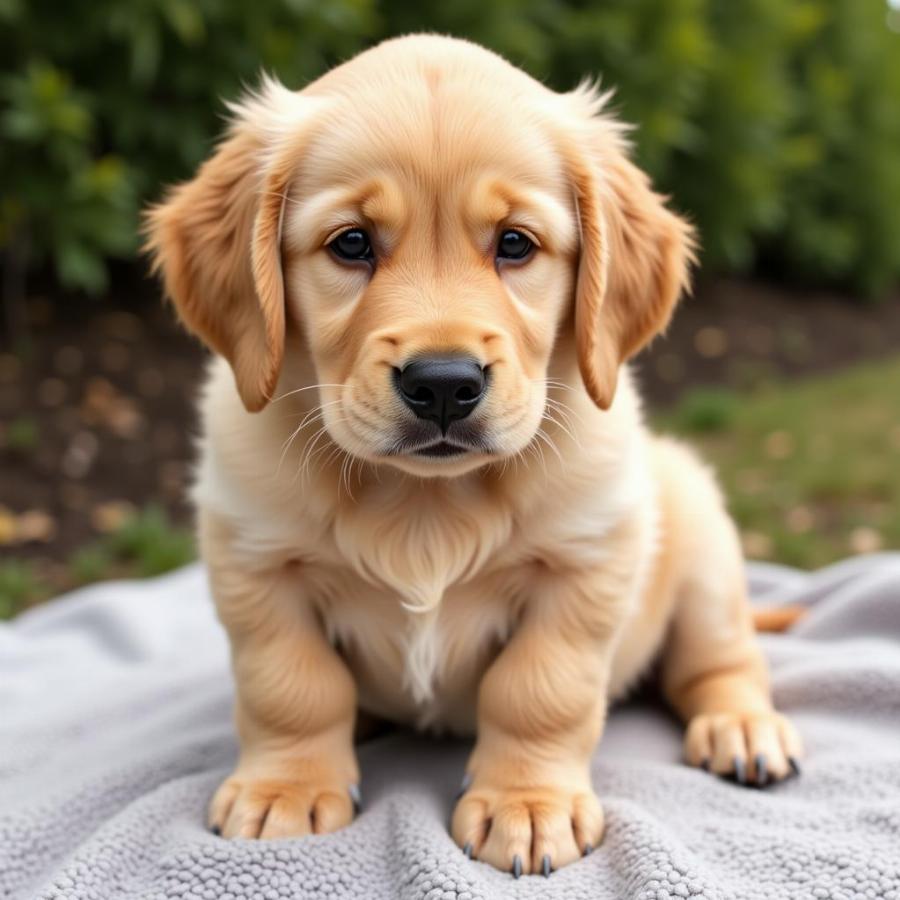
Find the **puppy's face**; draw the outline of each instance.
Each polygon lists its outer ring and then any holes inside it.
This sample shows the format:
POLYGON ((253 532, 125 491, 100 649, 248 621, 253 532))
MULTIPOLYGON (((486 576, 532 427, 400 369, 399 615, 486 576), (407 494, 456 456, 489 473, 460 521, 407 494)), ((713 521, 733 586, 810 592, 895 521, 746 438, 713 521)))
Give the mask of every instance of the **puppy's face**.
POLYGON ((247 409, 259 409, 278 393, 306 387, 311 360, 325 424, 333 440, 351 455, 420 475, 454 475, 520 452, 536 438, 545 410, 547 373, 559 329, 574 328, 579 368, 587 391, 604 409, 612 400, 618 366, 665 324, 685 279, 692 238, 686 225, 669 212, 625 155, 618 125, 598 114, 603 100, 590 90, 556 95, 492 54, 464 41, 416 36, 383 44, 324 76, 299 95, 272 83, 237 108, 231 136, 195 177, 149 214, 150 247, 185 323, 230 361, 247 409))
POLYGON ((351 454, 422 475, 455 474, 524 449, 534 437, 544 415, 546 371, 558 327, 572 296, 577 225, 562 168, 544 135, 494 99, 457 91, 454 85, 420 83, 389 97, 367 89, 330 109, 309 142, 285 209, 282 240, 287 302, 305 337, 321 388, 323 418, 334 440, 351 454))

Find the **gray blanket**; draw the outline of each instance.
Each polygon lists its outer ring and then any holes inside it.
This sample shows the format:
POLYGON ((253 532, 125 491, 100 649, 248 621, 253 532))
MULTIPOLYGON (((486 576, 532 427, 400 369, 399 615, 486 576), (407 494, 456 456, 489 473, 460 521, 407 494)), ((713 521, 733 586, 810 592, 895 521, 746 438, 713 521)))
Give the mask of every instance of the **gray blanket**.
POLYGON ((592 771, 609 827, 602 848, 550 877, 513 877, 464 858, 445 830, 466 757, 466 745, 395 733, 360 746, 364 810, 352 827, 333 835, 269 842, 226 841, 204 830, 206 801, 236 757, 226 645, 212 614, 203 572, 196 566, 151 582, 96 585, 0 627, 0 896, 15 898, 169 898, 215 900, 299 898, 426 898, 432 900, 491 898, 767 898, 900 898, 900 555, 884 555, 848 561, 813 575, 758 564, 750 569, 755 598, 810 603, 812 614, 789 635, 765 637, 779 706, 793 716, 809 747, 802 777, 764 791, 739 787, 679 764, 680 727, 651 701, 615 710, 592 771))

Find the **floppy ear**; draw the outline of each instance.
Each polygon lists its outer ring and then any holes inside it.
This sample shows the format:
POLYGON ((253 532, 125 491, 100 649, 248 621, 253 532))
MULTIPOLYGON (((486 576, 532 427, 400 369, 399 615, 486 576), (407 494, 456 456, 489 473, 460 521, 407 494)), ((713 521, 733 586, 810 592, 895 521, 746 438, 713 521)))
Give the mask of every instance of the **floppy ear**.
POLYGON ((666 198, 652 191, 649 178, 628 159, 623 127, 597 114, 607 98, 582 89, 574 97, 590 102, 588 123, 577 130, 580 140, 569 141, 564 154, 575 193, 581 239, 576 283, 575 328, 579 367, 586 389, 598 407, 607 410, 613 401, 619 367, 667 325, 680 294, 689 287, 690 266, 695 260, 694 228, 664 206, 666 198))
POLYGON ((284 348, 285 326, 284 287, 281 268, 280 235, 285 199, 293 167, 290 159, 278 163, 273 145, 278 139, 276 128, 289 122, 302 98, 273 81, 265 80, 261 92, 230 108, 235 115, 228 133, 214 155, 202 165, 194 179, 172 189, 160 204, 148 210, 145 217, 146 249, 152 256, 154 271, 162 274, 164 284, 185 326, 230 363, 241 399, 249 412, 261 410, 272 396, 279 376, 284 348))

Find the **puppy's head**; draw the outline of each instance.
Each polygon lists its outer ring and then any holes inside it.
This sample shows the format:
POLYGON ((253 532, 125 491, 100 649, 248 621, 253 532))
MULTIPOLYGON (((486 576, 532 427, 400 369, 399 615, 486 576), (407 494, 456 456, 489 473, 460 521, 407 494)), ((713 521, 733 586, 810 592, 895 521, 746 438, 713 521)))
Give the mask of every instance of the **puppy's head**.
POLYGON ((192 181, 177 188, 148 215, 149 246, 184 322, 230 362, 245 407, 256 412, 278 394, 318 384, 325 424, 333 440, 352 455, 422 475, 453 475, 519 452, 534 440, 545 412, 548 367, 562 329, 572 329, 583 386, 601 409, 612 404, 618 367, 666 324, 685 282, 692 251, 691 228, 670 212, 626 156, 622 129, 602 113, 603 98, 591 89, 556 95, 498 57, 467 42, 435 37, 412 37, 384 43, 329 73, 299 94, 268 81, 260 93, 237 105, 230 135, 192 181))

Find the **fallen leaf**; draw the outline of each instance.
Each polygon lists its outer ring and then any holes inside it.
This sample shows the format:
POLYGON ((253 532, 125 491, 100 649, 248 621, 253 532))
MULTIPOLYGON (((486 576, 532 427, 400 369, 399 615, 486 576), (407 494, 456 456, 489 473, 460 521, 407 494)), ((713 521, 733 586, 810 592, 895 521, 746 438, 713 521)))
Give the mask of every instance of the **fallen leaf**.
POLYGON ((91 521, 94 528, 100 533, 111 533, 120 529, 124 523, 135 515, 136 509, 134 505, 126 500, 113 500, 96 505, 91 512, 91 521))
POLYGON ((884 542, 882 535, 875 529, 867 526, 856 527, 850 534, 849 539, 850 548, 853 553, 860 554, 873 553, 882 549, 884 542))
POLYGON ((795 448, 795 441, 792 435, 785 431, 775 431, 766 436, 764 443, 764 452, 769 459, 780 460, 789 458, 793 455, 795 448))
POLYGON ((46 543, 52 540, 58 530, 56 520, 45 511, 35 509, 26 511, 18 516, 17 529, 17 542, 21 543, 30 542, 46 543))
POLYGON ((762 533, 753 531, 746 531, 741 534, 742 543, 745 555, 751 558, 760 559, 771 557, 773 547, 771 539, 766 535, 762 533))
POLYGON ((789 510, 785 517, 786 524, 789 530, 796 534, 801 534, 809 532, 813 527, 815 523, 815 517, 812 510, 809 507, 800 505, 789 510))
POLYGON ((6 546, 15 542, 17 535, 17 518, 8 508, 0 506, 0 546, 6 546))
POLYGON ((118 436, 127 439, 133 439, 139 435, 143 429, 144 419, 134 402, 121 396, 109 409, 105 421, 108 427, 118 436))
POLYGON ((723 357, 728 349, 729 342, 726 332, 721 328, 714 326, 705 326, 697 331, 694 338, 694 345, 697 352, 702 357, 711 359, 723 357))

